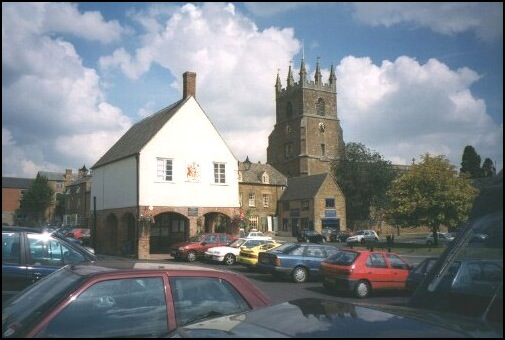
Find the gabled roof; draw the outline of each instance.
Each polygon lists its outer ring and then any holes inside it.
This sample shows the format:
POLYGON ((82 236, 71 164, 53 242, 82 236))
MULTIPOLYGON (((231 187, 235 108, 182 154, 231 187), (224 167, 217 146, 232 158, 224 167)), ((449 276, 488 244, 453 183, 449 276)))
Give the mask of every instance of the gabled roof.
POLYGON ((25 189, 29 189, 33 180, 34 179, 26 178, 5 177, 2 177, 2 188, 8 188, 25 189))
POLYGON ((119 160, 138 154, 142 149, 174 115, 187 101, 190 97, 180 100, 135 124, 91 167, 94 169, 119 160))
POLYGON ((280 201, 284 201, 314 198, 321 187, 326 178, 330 174, 324 173, 321 174, 288 178, 288 182, 287 187, 280 198, 280 201))
POLYGON ((258 184, 262 184, 262 176, 265 172, 269 177, 269 185, 277 185, 286 186, 287 178, 279 171, 269 164, 251 163, 249 170, 241 170, 245 168, 244 167, 243 162, 240 162, 239 168, 242 172, 242 183, 258 184))

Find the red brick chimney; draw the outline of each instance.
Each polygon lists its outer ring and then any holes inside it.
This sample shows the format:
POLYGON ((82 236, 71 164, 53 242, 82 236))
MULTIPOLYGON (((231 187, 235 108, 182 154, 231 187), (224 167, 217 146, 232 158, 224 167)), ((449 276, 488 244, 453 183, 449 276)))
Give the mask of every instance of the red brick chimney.
POLYGON ((196 73, 192 72, 185 72, 183 75, 183 99, 185 99, 190 96, 192 96, 196 98, 196 73))

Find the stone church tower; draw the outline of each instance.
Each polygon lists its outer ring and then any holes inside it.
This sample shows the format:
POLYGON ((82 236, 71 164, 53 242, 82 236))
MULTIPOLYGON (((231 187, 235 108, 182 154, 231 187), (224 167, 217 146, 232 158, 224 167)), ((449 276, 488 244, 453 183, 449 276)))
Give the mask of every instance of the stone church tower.
POLYGON ((317 61, 314 81, 308 81, 304 59, 302 58, 299 75, 299 82, 295 83, 290 64, 288 73, 286 89, 282 87, 278 73, 275 86, 276 96, 276 123, 270 135, 267 150, 267 163, 272 165, 287 177, 293 177, 326 173, 331 171, 332 162, 344 156, 344 147, 343 134, 337 114, 336 79, 333 64, 331 68, 329 82, 323 84, 319 65, 317 61))

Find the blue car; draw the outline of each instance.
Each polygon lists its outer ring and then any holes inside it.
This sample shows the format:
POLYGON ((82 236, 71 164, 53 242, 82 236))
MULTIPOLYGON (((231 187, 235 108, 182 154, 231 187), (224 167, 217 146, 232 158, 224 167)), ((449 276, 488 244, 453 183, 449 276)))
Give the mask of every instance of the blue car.
POLYGON ((282 276, 291 278, 294 282, 299 283, 307 281, 310 278, 317 278, 319 275, 319 264, 328 257, 336 253, 337 249, 333 246, 327 245, 308 243, 287 243, 281 246, 265 252, 260 252, 258 260, 257 269, 262 272, 270 273, 274 275, 282 276))
POLYGON ((54 233, 45 232, 39 228, 17 227, 2 227, 2 303, 13 295, 67 264, 81 262, 97 260, 97 257, 87 249, 64 238, 60 237, 54 233))

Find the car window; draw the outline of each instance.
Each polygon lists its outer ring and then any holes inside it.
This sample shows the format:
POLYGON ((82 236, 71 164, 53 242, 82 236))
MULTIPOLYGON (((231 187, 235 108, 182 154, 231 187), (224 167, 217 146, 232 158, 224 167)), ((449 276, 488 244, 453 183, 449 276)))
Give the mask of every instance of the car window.
POLYGON ((219 235, 220 244, 221 243, 229 243, 231 242, 231 238, 227 235, 226 234, 223 234, 219 235))
POLYGON ((18 264, 20 261, 20 237, 19 233, 13 232, 2 232, 2 263, 7 263, 18 264))
POLYGON ((62 266, 69 263, 73 263, 85 261, 85 257, 78 252, 64 245, 58 240, 52 237, 48 234, 27 234, 28 245, 30 257, 27 261, 30 264, 37 265, 35 264, 41 265, 62 266))
POLYGON ((205 238, 204 242, 209 243, 207 244, 211 244, 218 243, 218 239, 216 235, 209 235, 205 238))
POLYGON ((337 248, 333 247, 325 247, 326 255, 326 257, 328 257, 332 256, 338 252, 337 248))
POLYGON ((162 277, 150 277, 148 278, 133 278, 108 280, 99 282, 91 286, 81 294, 71 301, 69 305, 52 319, 38 337, 120 337, 129 337, 154 336, 166 333, 168 330, 166 301, 165 297, 163 281, 162 277))
POLYGON ((308 246, 307 249, 305 256, 318 257, 324 258, 325 257, 323 251, 321 247, 313 246, 308 246))
POLYGON ((367 267, 380 268, 387 268, 387 265, 384 258, 382 254, 374 253, 373 253, 369 255, 367 259, 366 264, 367 267))
POLYGON ((229 282, 225 280, 217 278, 189 277, 171 277, 170 283, 175 309, 177 324, 179 326, 207 317, 212 316, 226 315, 246 311, 250 309, 247 303, 229 282))
POLYGON ((394 269, 398 269, 409 270, 409 267, 407 263, 405 262, 395 254, 387 254, 387 257, 392 268, 394 269))

